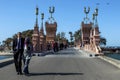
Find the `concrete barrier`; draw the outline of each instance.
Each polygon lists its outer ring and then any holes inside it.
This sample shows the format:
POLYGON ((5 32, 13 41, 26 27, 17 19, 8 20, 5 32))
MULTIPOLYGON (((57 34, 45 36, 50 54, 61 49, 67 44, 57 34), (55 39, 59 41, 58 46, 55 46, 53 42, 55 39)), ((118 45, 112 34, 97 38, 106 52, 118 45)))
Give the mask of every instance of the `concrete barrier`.
POLYGON ((0 61, 0 68, 1 68, 14 62, 13 58, 9 58, 1 60, 0 61))
POLYGON ((2 56, 6 55, 10 56, 8 55, 12 56, 13 54, 14 53, 4 52, 0 52, 1 57, 2 56))

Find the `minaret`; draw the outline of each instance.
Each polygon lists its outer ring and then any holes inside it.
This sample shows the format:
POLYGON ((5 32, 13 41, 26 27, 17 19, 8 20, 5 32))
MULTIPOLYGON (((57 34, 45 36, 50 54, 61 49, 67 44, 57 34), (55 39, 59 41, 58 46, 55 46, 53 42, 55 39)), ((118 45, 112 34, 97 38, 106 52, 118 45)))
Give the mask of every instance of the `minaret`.
POLYGON ((41 22, 42 20, 41 25, 40 31, 41 35, 44 35, 44 30, 43 25, 44 13, 41 13, 41 22))
POLYGON ((94 13, 95 17, 95 21, 94 30, 94 36, 95 44, 98 45, 99 45, 100 37, 99 32, 100 34, 99 29, 97 20, 98 12, 98 8, 96 8, 94 13))
POLYGON ((99 53, 101 52, 101 49, 99 45, 100 41, 100 35, 99 28, 97 20, 98 12, 98 8, 96 8, 94 14, 94 18, 95 22, 94 20, 95 24, 94 22, 93 35, 93 42, 94 48, 94 52, 99 53))
POLYGON ((38 10, 39 10, 37 6, 36 9, 36 21, 33 32, 32 38, 33 48, 34 52, 38 52, 39 50, 39 32, 38 19, 38 10))
POLYGON ((39 10, 37 6, 36 8, 36 22, 34 28, 34 32, 32 33, 36 34, 40 33, 39 32, 38 19, 38 10, 39 10))
POLYGON ((40 50, 41 52, 46 49, 44 47, 45 45, 45 41, 44 30, 43 25, 44 13, 41 13, 41 22, 42 20, 41 25, 39 36, 41 38, 39 39, 40 43, 40 50))

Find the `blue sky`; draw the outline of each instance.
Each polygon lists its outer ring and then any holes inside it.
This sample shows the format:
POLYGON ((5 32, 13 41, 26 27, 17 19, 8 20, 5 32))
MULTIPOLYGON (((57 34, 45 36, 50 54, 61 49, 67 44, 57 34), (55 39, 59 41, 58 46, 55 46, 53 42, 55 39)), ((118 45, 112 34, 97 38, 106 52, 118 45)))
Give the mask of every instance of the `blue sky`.
POLYGON ((0 0, 0 42, 1 42, 7 38, 13 36, 13 34, 17 33, 17 32, 26 30, 35 28, 34 27, 35 21, 35 12, 36 4, 39 8, 39 27, 41 22, 40 17, 40 13, 44 12, 45 16, 44 22, 48 20, 48 18, 50 15, 48 11, 49 7, 51 6, 55 6, 55 12, 53 15, 58 25, 57 33, 58 32, 66 32, 66 36, 69 40, 69 36, 68 32, 71 31, 73 32, 79 29, 80 29, 81 22, 85 16, 84 12, 84 8, 85 6, 88 7, 88 5, 91 9, 91 10, 88 16, 89 16, 90 20, 92 17, 92 12, 93 14, 95 7, 96 9, 96 3, 99 3, 98 7, 99 9, 98 21, 99 27, 101 34, 101 36, 105 37, 107 40, 107 45, 112 46, 120 46, 120 35, 119 37, 120 29, 119 23, 120 15, 120 9, 119 11, 120 4, 120 0, 0 0), (109 2, 109 6, 108 4, 109 2))

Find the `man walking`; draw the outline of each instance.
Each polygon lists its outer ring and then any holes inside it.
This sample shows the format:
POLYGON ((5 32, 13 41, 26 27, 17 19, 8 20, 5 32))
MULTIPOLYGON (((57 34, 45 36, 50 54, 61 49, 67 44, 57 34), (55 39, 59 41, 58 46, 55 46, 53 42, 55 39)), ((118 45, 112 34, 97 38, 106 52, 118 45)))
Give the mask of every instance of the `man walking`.
POLYGON ((21 69, 22 65, 22 59, 24 48, 24 38, 21 37, 21 33, 19 32, 18 31, 17 38, 16 37, 13 41, 13 45, 12 45, 14 56, 14 60, 16 71, 18 75, 22 75, 22 67, 21 69))

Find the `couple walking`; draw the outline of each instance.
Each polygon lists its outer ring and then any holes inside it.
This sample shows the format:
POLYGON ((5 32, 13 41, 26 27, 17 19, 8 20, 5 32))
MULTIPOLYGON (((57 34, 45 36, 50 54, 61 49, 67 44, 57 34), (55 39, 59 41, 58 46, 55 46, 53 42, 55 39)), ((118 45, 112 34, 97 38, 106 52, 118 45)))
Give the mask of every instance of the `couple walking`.
POLYGON ((29 74, 28 68, 29 62, 31 58, 32 51, 33 49, 32 44, 30 40, 30 38, 26 37, 25 39, 21 37, 21 33, 19 32, 17 35, 17 39, 16 37, 13 41, 12 49, 13 47, 14 60, 16 71, 18 75, 22 75, 22 60, 23 58, 24 65, 23 70, 24 74, 29 74))

